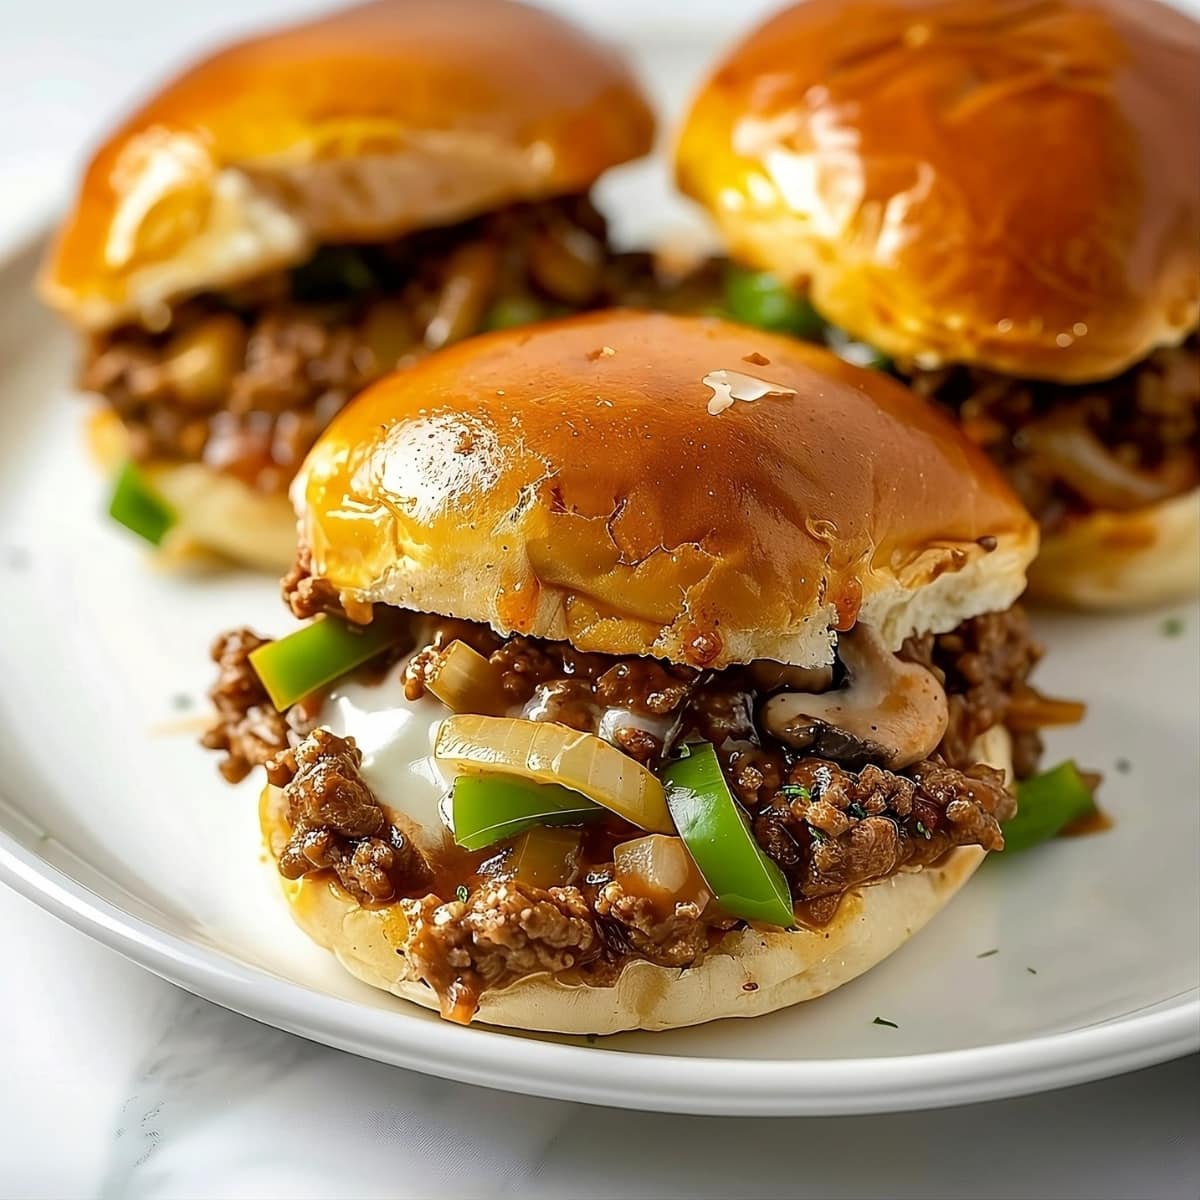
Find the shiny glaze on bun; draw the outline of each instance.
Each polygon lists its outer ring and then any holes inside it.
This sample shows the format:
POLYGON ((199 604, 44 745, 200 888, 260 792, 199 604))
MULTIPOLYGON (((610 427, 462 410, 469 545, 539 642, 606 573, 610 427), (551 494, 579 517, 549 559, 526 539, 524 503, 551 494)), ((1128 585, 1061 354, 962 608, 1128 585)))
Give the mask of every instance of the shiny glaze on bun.
POLYGON ((713 319, 611 311, 480 337, 443 351, 374 385, 339 415, 311 453, 293 486, 302 541, 312 552, 312 571, 353 603, 379 602, 487 622, 499 630, 569 640, 579 648, 623 655, 647 653, 706 667, 764 657, 810 665, 831 660, 836 631, 863 619, 895 644, 914 630, 951 629, 967 616, 1008 606, 1024 586, 1024 568, 1036 549, 1036 528, 991 464, 950 422, 890 377, 846 364, 820 348, 713 319))
POLYGON ((1114 376, 1158 345, 1181 341, 1200 312, 1200 24, 1151 0, 811 0, 777 14, 730 53, 698 94, 678 145, 677 172, 682 188, 710 209, 736 257, 809 285, 815 305, 826 318, 899 359, 925 364, 971 362, 1019 376, 1075 382, 1114 376))
POLYGON ((95 154, 42 277, 46 299, 82 325, 99 329, 145 312, 187 291, 228 285, 303 260, 322 241, 383 240, 417 229, 451 223, 511 203, 586 190, 605 169, 648 152, 653 138, 653 115, 618 54, 556 16, 509 0, 376 0, 229 46, 172 80, 124 123, 95 154))

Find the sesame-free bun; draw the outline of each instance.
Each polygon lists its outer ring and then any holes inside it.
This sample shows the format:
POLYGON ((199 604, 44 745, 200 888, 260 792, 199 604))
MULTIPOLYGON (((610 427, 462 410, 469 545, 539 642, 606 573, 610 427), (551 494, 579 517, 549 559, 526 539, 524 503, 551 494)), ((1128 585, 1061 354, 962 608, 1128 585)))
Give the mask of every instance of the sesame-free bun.
MULTIPOLYGON (((582 1034, 606 1034, 634 1029, 663 1030, 726 1017, 753 1017, 826 994, 881 962, 915 934, 951 900, 986 856, 980 847, 956 848, 936 864, 849 891, 832 922, 821 929, 788 931, 746 928, 725 934, 698 965, 681 972, 637 959, 626 965, 610 987, 546 975, 526 976, 506 989, 482 992, 476 1021, 529 1030, 582 1034)), ((428 1008, 437 1008, 437 995, 415 975, 404 952, 411 929, 398 904, 365 909, 334 882, 317 876, 280 880, 294 921, 318 944, 334 953, 345 969, 366 983, 428 1008)), ((260 801, 260 822, 272 863, 288 836, 281 791, 267 786, 260 801)), ((981 737, 973 747, 979 760, 1011 773, 1011 747, 1007 731, 997 726, 981 737)))
POLYGON ((499 632, 566 640, 582 650, 622 655, 646 654, 709 668, 763 657, 810 667, 832 661, 836 631, 862 621, 894 648, 913 631, 946 631, 974 614, 1007 608, 1025 587, 1025 567, 1036 552, 1037 529, 990 462, 948 419, 883 373, 854 367, 815 346, 715 319, 614 310, 478 337, 445 350, 372 385, 338 415, 311 452, 293 484, 301 544, 311 551, 313 575, 334 586, 349 609, 376 602, 488 623, 499 632))
POLYGON ((505 0, 376 0, 226 47, 172 80, 119 128, 95 155, 42 275, 44 297, 80 326, 99 330, 136 317, 154 317, 171 301, 195 291, 219 289, 307 259, 318 243, 385 240, 418 229, 449 224, 501 206, 585 190, 608 168, 645 153, 652 143, 653 117, 626 66, 611 49, 549 12, 505 0))
POLYGON ((1144 508, 1123 512, 1100 510, 1072 520, 1062 531, 1043 537, 1040 553, 1029 572, 1031 596, 1044 602, 1075 608, 1107 610, 1147 608, 1185 599, 1200 591, 1200 489, 1144 508))
MULTIPOLYGON (((296 519, 285 494, 259 491, 229 473, 213 470, 202 463, 154 460, 137 464, 147 481, 175 512, 177 522, 158 549, 161 560, 175 565, 211 556, 267 572, 282 574, 295 559, 296 519)), ((129 457, 128 437, 118 415, 109 408, 98 408, 91 413, 87 426, 87 441, 93 457, 106 472, 114 474, 129 457)))
POLYGON ((1200 24, 1153 0, 809 0, 778 13, 732 51, 699 92, 678 143, 677 174, 681 187, 711 212, 736 258, 808 286, 815 306, 827 319, 905 362, 977 364, 1021 377, 1076 382, 1112 377, 1158 346, 1180 342, 1197 323, 1200 295, 1200 24))

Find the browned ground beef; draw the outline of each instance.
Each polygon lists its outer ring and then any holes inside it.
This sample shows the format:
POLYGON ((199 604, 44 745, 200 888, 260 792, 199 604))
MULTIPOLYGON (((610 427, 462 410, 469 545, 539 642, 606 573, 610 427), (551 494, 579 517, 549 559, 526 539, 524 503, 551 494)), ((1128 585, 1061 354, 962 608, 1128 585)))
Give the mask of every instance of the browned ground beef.
POLYGON ((362 757, 353 740, 341 738, 324 729, 316 729, 293 749, 282 750, 265 765, 269 783, 282 789, 291 833, 288 842, 278 857, 278 869, 285 878, 296 879, 315 871, 332 870, 344 888, 362 903, 383 903, 403 894, 425 889, 431 881, 431 871, 419 851, 391 822, 359 773, 362 757))
POLYGON ((602 948, 587 901, 577 887, 543 889, 529 888, 514 881, 486 881, 466 899, 443 900, 433 895, 401 903, 412 932, 405 951, 416 974, 437 992, 444 1016, 469 1022, 475 1010, 480 992, 486 987, 502 985, 524 975, 545 972, 556 973, 586 964, 600 955, 602 948))
POLYGON ((1048 530, 1058 528, 1074 514, 1100 509, 1130 509, 1186 492, 1200 481, 1200 346, 1195 335, 1181 346, 1156 350, 1145 360, 1112 380, 1092 384, 1070 385, 1021 380, 978 368, 958 366, 906 374, 910 386, 956 412, 965 429, 1001 466, 1028 508, 1048 530))
MULTIPOLYGON (((387 611, 366 615, 410 622, 407 649, 384 653, 374 669, 401 671, 409 700, 421 699, 449 644, 461 639, 488 658, 513 711, 591 731, 613 707, 630 714, 628 727, 606 730, 616 745, 654 767, 677 739, 694 735, 712 743, 760 844, 787 876, 800 922, 828 922, 846 891, 934 863, 958 846, 1002 849, 1001 824, 1016 808, 999 772, 975 762, 971 743, 990 727, 1007 724, 1014 736, 1022 773, 1036 768, 1039 725, 1079 719, 1080 706, 1041 697, 1027 681, 1041 654, 1022 609, 970 619, 948 634, 908 639, 900 655, 933 671, 948 692, 949 726, 934 758, 897 773, 857 761, 858 752, 840 762, 789 748, 767 734, 757 718, 764 699, 782 688, 809 690, 841 686, 840 666, 813 672, 766 663, 713 671, 577 651, 565 643, 497 634, 479 623, 387 611)), ((678 902, 668 911, 622 887, 613 864, 613 846, 641 833, 616 816, 584 832, 579 872, 571 886, 539 890, 513 879, 501 846, 432 870, 391 824, 359 773, 360 755, 352 742, 319 729, 300 741, 311 714, 264 715, 265 698, 245 659, 260 639, 240 630, 217 643, 219 720, 206 744, 226 750, 225 774, 238 779, 253 762, 269 761, 270 781, 284 787, 292 833, 278 866, 288 878, 328 870, 362 903, 381 903, 400 896, 412 935, 406 949, 416 973, 436 990, 446 1015, 469 1020, 481 991, 533 972, 574 970, 597 982, 610 979, 630 957, 681 969, 700 961, 722 932, 737 925, 712 906, 678 902)), ((298 615, 345 614, 337 595, 313 579, 303 555, 284 583, 285 597, 298 615)))
POLYGON ((785 872, 798 899, 810 900, 839 895, 852 887, 888 877, 901 869, 929 865, 957 846, 976 845, 992 851, 1004 847, 999 823, 1015 813, 1015 801, 1005 786, 1002 773, 980 764, 961 771, 938 762, 921 762, 901 776, 870 764, 857 773, 816 758, 806 758, 793 765, 782 788, 754 816, 754 829, 760 843, 785 872))
POLYGON ((244 627, 220 635, 212 645, 210 653, 218 668, 217 679, 209 693, 216 712, 214 721, 201 740, 204 747, 222 752, 219 770, 229 782, 236 783, 245 777, 253 767, 264 763, 296 741, 312 727, 314 714, 307 705, 294 705, 283 714, 277 711, 249 661, 250 653, 268 641, 244 627))
POLYGON ((83 388, 102 394, 128 429, 133 457, 202 461, 266 492, 285 487, 316 437, 351 396, 394 366, 489 327, 523 323, 546 316, 617 304, 688 309, 704 305, 710 288, 690 279, 677 284, 660 282, 648 254, 616 254, 609 248, 604 221, 584 196, 508 208, 449 228, 425 231, 382 245, 324 247, 307 265, 228 294, 204 294, 177 305, 166 328, 154 331, 133 324, 99 336, 91 344, 80 376, 83 388))

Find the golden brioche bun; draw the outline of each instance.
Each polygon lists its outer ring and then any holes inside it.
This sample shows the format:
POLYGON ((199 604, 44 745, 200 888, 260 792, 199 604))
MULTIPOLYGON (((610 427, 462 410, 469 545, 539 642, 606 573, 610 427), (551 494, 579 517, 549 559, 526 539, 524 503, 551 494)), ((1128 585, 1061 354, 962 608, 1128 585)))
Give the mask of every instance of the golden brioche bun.
POLYGON ((946 631, 973 614, 1007 608, 1025 587, 1025 567, 1036 551, 1037 529, 987 458, 944 417, 889 377, 845 363, 818 347, 714 319, 615 310, 475 338, 434 355, 369 387, 333 420, 292 483, 301 543, 312 552, 312 574, 334 585, 348 605, 376 602, 485 622, 500 632, 567 640, 584 651, 656 656, 710 668, 763 657, 808 666, 831 662, 837 631, 861 620, 893 647, 913 631, 946 631), (714 376, 742 375, 740 387, 773 393, 716 410, 714 376))
POLYGON ((808 285, 815 306, 829 320, 905 362, 978 364, 1018 376, 1072 382, 1110 378, 1160 345, 1179 343, 1197 323, 1200 294, 1200 24, 1151 0, 949 0, 811 0, 777 14, 733 50, 699 91, 676 151, 679 185, 713 214, 735 257, 808 285))
MULTIPOLYGON (((726 934, 698 965, 682 972, 638 960, 629 963, 610 987, 544 975, 524 977, 506 989, 483 992, 476 1019, 482 1023, 539 1031, 606 1034, 633 1029, 662 1030, 723 1018, 760 1015, 825 994, 872 968, 896 950, 943 908, 980 865, 986 853, 978 847, 957 848, 935 865, 849 891, 832 923, 820 929, 791 932, 747 928, 726 934)), ((437 994, 415 977, 404 953, 410 930, 398 904, 364 909, 337 884, 323 878, 280 879, 294 920, 316 943, 333 952, 344 967, 362 981, 428 1008, 438 1008, 437 994)), ((272 862, 289 835, 280 790, 267 786, 260 801, 260 823, 272 862)), ((977 758, 1011 774, 1011 748, 1008 732, 996 726, 975 743, 977 758)))
POLYGON ((505 0, 376 0, 230 46, 173 80, 121 126, 96 154, 41 277, 44 298, 78 324, 96 330, 157 311, 185 293, 223 288, 307 258, 319 242, 384 240, 421 228, 449 224, 507 204, 586 190, 604 170, 649 151, 654 119, 626 66, 612 50, 551 13, 505 0))
MULTIPOLYGON (((160 552, 170 562, 194 559, 197 551, 212 554, 239 564, 278 574, 284 573, 295 559, 296 519, 286 495, 261 492, 228 473, 218 472, 198 462, 152 461, 138 465, 146 479, 174 511, 179 521, 161 545, 160 552)), ((113 474, 128 457, 128 438, 119 418, 110 408, 95 409, 88 420, 87 435, 91 453, 105 471, 113 474)))
POLYGON ((1031 597, 1049 603, 1088 609, 1139 609, 1184 599, 1200 591, 1200 488, 1188 493, 1148 507, 1127 512, 1098 511, 1072 521, 1064 531, 1043 537, 1040 553, 1029 572, 1031 597))

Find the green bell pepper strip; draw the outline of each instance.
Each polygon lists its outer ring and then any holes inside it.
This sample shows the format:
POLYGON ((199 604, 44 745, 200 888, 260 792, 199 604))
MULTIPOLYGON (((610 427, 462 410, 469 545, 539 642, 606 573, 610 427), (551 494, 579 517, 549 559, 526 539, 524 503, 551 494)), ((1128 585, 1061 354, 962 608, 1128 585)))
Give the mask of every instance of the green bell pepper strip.
POLYGON ((110 517, 155 546, 160 545, 166 534, 177 522, 177 516, 173 509, 153 490, 133 462, 127 462, 120 470, 116 478, 108 509, 110 517))
POLYGON ((765 330, 786 333, 801 338, 820 339, 825 323, 806 299, 769 272, 750 271, 736 267, 729 267, 724 276, 724 299, 727 310, 736 321, 765 330))
POLYGON ((556 784, 542 784, 496 775, 460 775, 452 782, 451 803, 455 842, 467 850, 478 850, 537 826, 579 824, 600 818, 606 811, 580 794, 556 784))
POLYGON ((268 643, 251 652, 249 660, 276 708, 281 711, 372 658, 400 638, 403 630, 394 622, 379 618, 365 627, 354 626, 342 620, 326 616, 285 637, 268 643))
POLYGON ((1017 785, 1018 809, 1016 816, 1002 825, 1006 853, 1022 851, 1054 837, 1067 825, 1094 812, 1095 806, 1092 794, 1073 761, 1068 760, 1043 773, 1024 780, 1017 785))
POLYGON ((794 914, 789 885, 780 868, 763 852, 755 839, 746 818, 729 789, 712 744, 690 744, 690 754, 668 765, 662 776, 666 790, 668 807, 679 833, 718 905, 731 916, 782 927, 794 925, 794 914))

